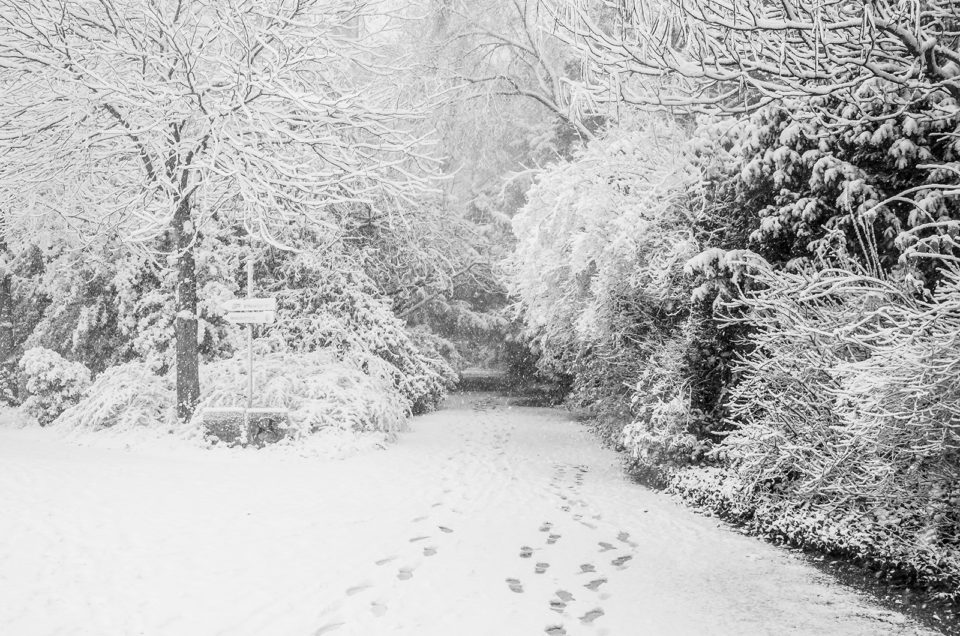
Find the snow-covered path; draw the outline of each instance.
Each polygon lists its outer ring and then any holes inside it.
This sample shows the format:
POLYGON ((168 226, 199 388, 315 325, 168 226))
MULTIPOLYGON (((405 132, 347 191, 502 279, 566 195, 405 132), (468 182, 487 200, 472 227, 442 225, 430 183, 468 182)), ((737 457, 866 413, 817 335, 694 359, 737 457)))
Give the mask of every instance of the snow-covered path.
POLYGON ((910 634, 926 632, 829 581, 792 554, 730 531, 624 478, 616 453, 601 448, 584 428, 556 410, 510 407, 503 397, 453 397, 442 411, 420 418, 392 449, 329 462, 255 451, 148 452, 79 447, 36 430, 0 429, 0 633, 13 636, 39 634, 300 635, 520 636, 542 634, 605 634, 616 636, 691 634, 910 634))

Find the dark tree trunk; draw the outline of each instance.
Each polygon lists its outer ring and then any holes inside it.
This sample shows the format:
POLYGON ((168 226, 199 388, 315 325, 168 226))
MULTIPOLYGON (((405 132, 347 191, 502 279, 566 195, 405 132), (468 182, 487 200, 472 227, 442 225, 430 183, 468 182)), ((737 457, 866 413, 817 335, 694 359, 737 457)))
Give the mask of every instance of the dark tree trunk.
POLYGON ((5 271, 0 278, 0 364, 7 364, 15 359, 14 320, 13 311, 12 281, 10 271, 5 271))
POLYGON ((7 265, 0 274, 0 365, 6 365, 14 361, 16 345, 14 335, 14 326, 12 284, 12 256, 9 251, 7 243, 5 239, 0 238, 0 252, 7 261, 7 265))
POLYGON ((195 263, 195 230, 192 226, 190 201, 188 196, 179 205, 173 221, 173 231, 177 253, 176 317, 175 322, 177 414, 180 421, 190 420, 200 397, 199 371, 196 268, 195 263))
POLYGON ((4 239, 0 239, 0 252, 6 260, 6 265, 0 273, 0 402, 15 404, 19 402, 19 384, 16 380, 17 349, 14 328, 14 306, 13 297, 12 258, 4 239))

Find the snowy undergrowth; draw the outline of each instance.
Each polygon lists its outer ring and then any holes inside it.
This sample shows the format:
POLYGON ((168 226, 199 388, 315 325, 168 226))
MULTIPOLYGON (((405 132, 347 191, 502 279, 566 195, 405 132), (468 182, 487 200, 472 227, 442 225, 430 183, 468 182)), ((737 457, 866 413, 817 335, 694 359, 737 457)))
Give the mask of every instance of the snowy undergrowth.
POLYGON ((689 506, 742 524, 747 531, 781 543, 832 554, 840 554, 860 561, 883 573, 892 575, 904 574, 926 584, 930 584, 943 595, 956 598, 960 582, 956 567, 960 553, 956 546, 935 545, 931 538, 919 537, 914 545, 904 541, 900 531, 884 521, 878 521, 868 504, 837 506, 823 500, 804 501, 790 498, 771 499, 763 497, 744 499, 745 484, 735 471, 720 467, 698 466, 673 470, 667 480, 667 491, 676 495, 689 506))
POLYGON ((925 299, 901 282, 844 269, 828 269, 812 273, 787 273, 759 267, 753 276, 760 284, 737 301, 743 320, 755 325, 754 349, 739 362, 741 380, 730 391, 732 432, 710 452, 721 468, 680 470, 673 477, 670 486, 688 502, 744 520, 754 531, 806 547, 847 554, 889 572, 905 573, 921 581, 960 594, 960 472, 957 461, 960 438, 956 425, 960 412, 960 351, 955 344, 960 323, 960 275, 946 271, 936 293, 925 299))
POLYGON ((170 379, 155 374, 146 363, 131 362, 110 368, 98 377, 79 403, 63 412, 52 424, 65 428, 100 430, 107 428, 122 430, 132 428, 154 428, 168 430, 175 425, 175 393, 170 379))
MULTIPOLYGON (((374 356, 366 360, 351 362, 341 361, 328 350, 311 353, 272 353, 257 359, 254 374, 256 406, 288 408, 296 435, 303 436, 330 428, 355 431, 394 433, 403 429, 411 408, 410 401, 396 388, 384 363, 374 356)), ((245 359, 238 357, 202 366, 201 385, 205 389, 199 408, 243 405, 246 401, 247 373, 245 359)))
MULTIPOLYGON (((308 354, 272 353, 257 356, 254 375, 255 389, 254 405, 260 407, 282 407, 290 410, 291 436, 266 452, 291 452, 311 456, 343 457, 362 449, 384 447, 396 433, 404 428, 411 409, 410 402, 400 393, 379 358, 344 362, 328 350, 308 354)), ((203 436, 201 413, 205 406, 242 406, 246 403, 247 377, 246 357, 239 357, 201 365, 201 400, 195 417, 188 423, 178 423, 175 414, 175 388, 172 374, 159 377, 146 363, 131 362, 108 369, 84 392, 81 400, 54 419, 48 427, 73 440, 97 445, 124 446, 155 445, 161 439, 164 445, 205 447, 209 445, 203 436)))

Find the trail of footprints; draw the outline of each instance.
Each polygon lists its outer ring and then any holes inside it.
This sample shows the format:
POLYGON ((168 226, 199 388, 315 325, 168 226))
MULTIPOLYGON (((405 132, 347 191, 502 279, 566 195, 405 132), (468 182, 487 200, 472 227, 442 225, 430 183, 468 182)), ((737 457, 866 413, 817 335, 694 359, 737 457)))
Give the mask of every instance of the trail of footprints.
MULTIPOLYGON (((584 519, 584 514, 572 512, 574 508, 586 508, 586 502, 578 498, 580 488, 588 471, 586 466, 566 466, 558 465, 551 481, 552 488, 562 501, 561 510, 570 514, 573 520, 592 530, 596 530, 598 526, 584 519), (563 484, 571 469, 573 473, 572 483, 563 484)), ((587 561, 579 566, 578 576, 582 575, 586 581, 581 585, 586 591, 582 600, 586 600, 596 593, 601 601, 610 596, 600 593, 601 587, 608 583, 608 577, 598 573, 598 565, 587 561)), ((598 541, 597 553, 602 554, 637 547, 627 532, 619 531, 615 541, 598 541)), ((549 602, 549 609, 564 616, 569 605, 578 599, 569 591, 559 588, 549 602)), ((563 537, 554 531, 554 524, 546 520, 539 528, 539 532, 546 534, 545 546, 553 546, 563 537)), ((605 615, 604 609, 598 605, 576 618, 582 625, 590 625, 605 615)), ((617 570, 625 570, 633 559, 631 554, 617 554, 608 564, 617 570)), ((563 624, 554 623, 547 626, 544 631, 550 636, 566 636, 567 632, 563 624)), ((522 582, 515 577, 506 579, 510 590, 516 593, 524 593, 522 582)), ((519 552, 520 559, 531 559, 535 549, 528 545, 522 545, 519 552)), ((534 574, 544 574, 551 567, 548 561, 537 561, 534 570, 534 574)), ((600 521, 601 515, 594 515, 590 519, 600 521)))
MULTIPOLYGON (((422 555, 429 558, 437 555, 440 548, 433 540, 442 536, 454 533, 454 529, 446 525, 436 525, 434 529, 440 533, 428 531, 423 533, 422 524, 430 519, 433 512, 412 518, 412 522, 421 529, 408 539, 408 543, 415 546, 422 544, 422 555)), ((398 567, 395 573, 395 580, 402 582, 413 579, 417 566, 407 564, 398 567)), ((367 591, 374 590, 375 586, 369 583, 364 583, 345 589, 346 597, 353 597, 367 591)), ((374 616, 383 617, 388 611, 388 606, 381 600, 372 600, 370 604, 370 611, 374 616)), ((373 562, 377 567, 384 567, 398 560, 398 555, 391 555, 373 562)), ((322 627, 314 634, 323 634, 343 626, 343 622, 335 622, 322 627)), ((490 404, 484 404, 474 410, 483 411, 493 407, 495 403, 491 400, 490 404)), ((443 501, 437 501, 431 505, 431 510, 445 507, 443 501)), ((505 444, 510 433, 501 433, 504 437, 498 436, 497 441, 505 444)), ((473 445, 473 439, 466 438, 461 448, 473 445)), ((450 494, 453 490, 449 486, 443 490, 444 495, 450 494)), ((455 461, 456 453, 446 458, 451 462, 455 461)), ((450 508, 449 512, 456 514, 460 512, 457 508, 450 508)), ((522 592, 522 586, 517 580, 518 592, 522 592)), ((445 481, 449 484, 449 479, 445 477, 445 481)))
MULTIPOLYGON (((432 557, 438 554, 440 547, 429 540, 454 533, 454 529, 445 525, 437 525, 436 529, 441 535, 431 533, 417 534, 409 539, 408 543, 414 545, 426 542, 422 548, 423 557, 432 557)), ((487 447, 488 440, 478 440, 472 436, 462 436, 459 451, 447 456, 447 461, 453 463, 463 454, 471 455, 476 453, 478 446, 487 447)), ((505 454, 505 447, 511 437, 512 427, 505 429, 497 429, 492 432, 493 449, 501 455, 505 454)), ((474 412, 481 413, 501 409, 502 405, 495 399, 479 401, 473 408, 474 412)), ((345 589, 345 597, 358 597, 362 593, 377 589, 374 585, 366 582, 345 589)), ((403 565, 396 570, 395 579, 402 582, 413 578, 417 566, 403 565)), ((377 617, 383 617, 388 611, 388 606, 380 599, 370 601, 370 612, 377 617)), ((334 621, 322 626, 313 633, 318 636, 337 630, 347 624, 341 621, 334 621)), ((398 555, 391 555, 373 562, 380 569, 398 560, 398 555)), ((522 583, 517 579, 506 579, 510 589, 517 593, 523 593, 522 583)), ((450 471, 442 478, 448 487, 443 490, 443 495, 452 493, 450 471)), ((429 520, 433 512, 419 516, 411 520, 415 524, 420 524, 429 520)), ((437 509, 445 506, 441 500, 431 505, 431 509, 437 509)), ((449 508, 449 512, 456 514, 462 513, 456 508, 449 508)), ((549 564, 537 563, 538 569, 542 566, 545 571, 549 564)), ((555 542, 559 535, 551 535, 550 543, 555 542)), ((527 558, 532 554, 532 548, 528 548, 527 558)))
MULTIPOLYGON (((354 597, 364 592, 374 590, 375 586, 368 582, 365 582, 345 589, 345 597, 354 597)), ((411 565, 403 565, 396 570, 395 578, 399 581, 407 581, 413 578, 416 567, 411 565)), ((370 601, 370 612, 377 617, 383 617, 388 611, 388 606, 381 599, 370 601)), ((315 636, 328 633, 343 627, 346 623, 339 621, 326 624, 314 632, 315 636)), ((380 567, 386 566, 398 560, 398 555, 391 555, 375 561, 374 565, 380 567)), ((422 549, 423 556, 428 557, 435 556, 439 549, 437 545, 427 544, 422 549)), ((427 541, 433 538, 430 534, 418 534, 407 541, 411 544, 416 544, 427 541)), ((455 531, 446 525, 437 525, 436 529, 443 534, 450 534, 455 531)), ((426 515, 415 517, 411 522, 420 523, 430 518, 426 515)), ((517 581, 518 591, 522 592, 522 587, 517 581)), ((432 507, 440 507, 442 503, 437 503, 432 507)))

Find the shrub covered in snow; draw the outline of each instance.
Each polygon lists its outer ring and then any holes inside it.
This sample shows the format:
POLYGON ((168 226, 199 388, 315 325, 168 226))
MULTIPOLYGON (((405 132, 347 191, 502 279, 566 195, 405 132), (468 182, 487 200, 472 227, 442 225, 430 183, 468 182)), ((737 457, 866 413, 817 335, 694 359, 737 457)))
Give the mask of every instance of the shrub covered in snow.
MULTIPOLYGON (((393 384, 391 372, 381 360, 373 357, 366 366, 356 360, 352 365, 341 361, 332 350, 309 353, 268 353, 263 350, 269 343, 259 342, 255 365, 255 391, 254 406, 288 408, 296 435, 303 436, 327 428, 357 431, 397 432, 404 427, 412 405, 393 384)), ((247 395, 247 361, 244 354, 238 357, 201 364, 202 392, 200 406, 193 421, 184 427, 176 424, 175 394, 172 375, 158 376, 148 363, 132 362, 110 368, 99 376, 80 401, 63 412, 56 420, 56 426, 97 430, 107 428, 145 428, 163 432, 173 430, 183 437, 195 437, 200 429, 202 407, 245 407, 247 395)))
POLYGON ((35 347, 26 351, 19 361, 19 367, 23 378, 26 397, 22 407, 42 425, 46 425, 55 419, 65 410, 79 401, 90 384, 90 371, 80 363, 70 362, 55 352, 41 347, 35 347))
POLYGON ((728 509, 749 520, 757 529, 811 547, 841 550, 884 566, 907 570, 927 581, 955 584, 960 582, 960 460, 960 353, 955 340, 960 323, 960 277, 946 271, 935 295, 925 300, 912 285, 864 273, 852 267, 793 274, 762 267, 754 271, 754 287, 739 300, 740 320, 752 323, 755 348, 740 362, 741 381, 732 388, 730 421, 734 429, 713 452, 723 460, 730 479, 711 474, 706 483, 681 477, 674 486, 688 498, 716 509, 728 509))
POLYGON ((690 184, 693 174, 681 151, 681 133, 662 121, 641 126, 626 124, 593 142, 577 156, 543 170, 528 193, 527 203, 513 220, 517 244, 510 266, 510 285, 526 325, 525 334, 539 356, 540 371, 574 378, 571 402, 605 416, 600 425, 606 436, 614 440, 630 416, 630 396, 639 376, 649 365, 653 354, 680 328, 688 309, 689 290, 683 274, 684 263, 697 252, 684 199, 684 184, 690 184))
POLYGON ((270 273, 276 282, 267 282, 278 298, 278 321, 266 331, 265 337, 274 341, 278 350, 307 354, 323 350, 333 352, 347 368, 376 367, 375 375, 385 374, 405 401, 397 406, 416 414, 433 410, 456 379, 455 372, 428 340, 414 339, 369 278, 360 271, 346 269, 326 256, 313 253, 286 255, 274 265, 270 273))
POLYGON ((56 420, 55 425, 96 430, 105 428, 150 427, 166 430, 175 423, 175 392, 171 384, 171 378, 157 375, 147 363, 133 362, 112 367, 98 376, 81 401, 64 411, 56 420))
MULTIPOLYGON (((291 414, 291 422, 298 434, 305 435, 329 427, 358 431, 397 432, 403 428, 412 405, 394 384, 391 369, 382 361, 376 358, 351 363, 340 360, 335 351, 328 349, 309 353, 269 353, 257 356, 254 374, 256 406, 288 408, 291 414)), ((201 369, 202 393, 200 407, 242 406, 246 404, 247 388, 247 366, 245 358, 238 357, 203 365, 201 369)))

